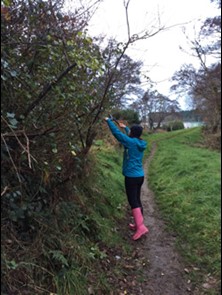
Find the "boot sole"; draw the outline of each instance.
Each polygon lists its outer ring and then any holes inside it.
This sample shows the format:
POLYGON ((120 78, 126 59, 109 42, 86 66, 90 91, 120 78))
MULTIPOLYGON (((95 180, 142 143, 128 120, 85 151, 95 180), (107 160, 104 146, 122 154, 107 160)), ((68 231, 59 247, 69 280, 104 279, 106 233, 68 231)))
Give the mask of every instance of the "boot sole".
POLYGON ((148 229, 145 230, 141 233, 137 237, 136 234, 132 238, 133 240, 137 240, 140 239, 144 235, 147 234, 149 231, 148 229), (135 236, 136 236, 136 237, 135 236))

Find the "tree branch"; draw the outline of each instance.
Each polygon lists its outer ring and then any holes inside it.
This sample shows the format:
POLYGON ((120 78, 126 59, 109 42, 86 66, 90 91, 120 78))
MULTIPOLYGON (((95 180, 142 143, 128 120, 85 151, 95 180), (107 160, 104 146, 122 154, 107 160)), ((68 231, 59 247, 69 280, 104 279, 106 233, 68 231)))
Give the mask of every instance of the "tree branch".
POLYGON ((128 12, 128 8, 130 1, 130 0, 127 1, 127 2, 124 0, 124 4, 126 16, 127 27, 128 37, 128 41, 130 38, 130 34, 131 36, 130 32, 129 17, 128 12))
POLYGON ((37 99, 31 103, 29 107, 26 110, 23 115, 25 117, 27 117, 29 114, 40 102, 54 86, 60 82, 76 65, 77 67, 77 63, 76 62, 67 67, 65 71, 60 74, 58 78, 54 81, 45 85, 39 95, 37 99))

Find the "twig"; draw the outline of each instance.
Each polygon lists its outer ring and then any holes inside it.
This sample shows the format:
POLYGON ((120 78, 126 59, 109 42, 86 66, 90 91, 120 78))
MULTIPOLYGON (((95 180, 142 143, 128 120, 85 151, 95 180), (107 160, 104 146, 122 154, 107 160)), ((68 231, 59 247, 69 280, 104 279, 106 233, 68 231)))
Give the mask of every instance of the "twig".
POLYGON ((1 193, 1 196, 3 196, 6 192, 8 190, 8 186, 6 186, 1 193))
POLYGON ((53 277, 54 277, 54 274, 45 268, 40 265, 33 263, 29 262, 31 263, 27 262, 21 262, 17 265, 21 266, 25 265, 23 266, 32 266, 37 267, 41 269, 53 277))
POLYGON ((16 168, 15 164, 13 160, 7 144, 5 140, 3 135, 1 135, 1 137, 4 143, 9 156, 11 161, 16 173, 18 179, 21 184, 22 182, 18 172, 17 167, 16 168))
POLYGON ((77 12, 76 17, 78 17, 82 16, 82 15, 87 13, 90 9, 98 3, 103 2, 101 0, 97 0, 97 1, 94 2, 96 3, 90 4, 92 5, 85 9, 87 10, 84 11, 79 13, 79 15, 77 12))
POLYGON ((31 158, 29 146, 29 140, 25 132, 25 130, 23 133, 25 137, 27 142, 27 147, 26 149, 28 160, 30 170, 32 168, 31 163, 31 158))
POLYGON ((2 115, 1 117, 2 119, 6 124, 12 132, 17 140, 19 144, 22 148, 27 154, 28 156, 29 166, 31 169, 31 158, 36 162, 38 161, 30 154, 29 147, 29 140, 24 130, 22 131, 27 141, 27 148, 23 145, 17 136, 15 132, 8 123, 2 115))
POLYGON ((128 8, 130 1, 131 0, 128 0, 126 4, 125 0, 124 3, 126 15, 127 28, 128 34, 128 40, 130 40, 130 35, 131 37, 130 30, 129 17, 128 12, 128 8))
MULTIPOLYGON (((60 131, 59 129, 53 130, 54 127, 48 127, 50 128, 41 131, 41 132, 39 131, 38 133, 34 133, 26 134, 26 136, 30 139, 35 138, 33 137, 41 136, 45 135, 50 132, 56 132, 60 131)), ((14 129, 12 133, 6 132, 7 133, 3 133, 3 135, 5 138, 10 137, 15 137, 15 135, 18 137, 20 137, 24 135, 24 130, 19 130, 16 132, 15 133, 14 129)), ((38 129, 34 124, 33 124, 36 129, 38 129)))

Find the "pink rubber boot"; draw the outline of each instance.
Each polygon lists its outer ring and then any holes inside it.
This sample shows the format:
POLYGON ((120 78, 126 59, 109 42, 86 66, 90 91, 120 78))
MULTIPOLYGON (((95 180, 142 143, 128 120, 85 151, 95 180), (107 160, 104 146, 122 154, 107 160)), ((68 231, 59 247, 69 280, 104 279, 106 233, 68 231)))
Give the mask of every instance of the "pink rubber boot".
MULTIPOLYGON (((128 223, 130 224, 128 225, 131 230, 135 231, 136 229, 136 224, 132 223, 128 223)), ((141 207, 140 206, 141 210, 141 211, 143 215, 143 208, 141 207)))
POLYGON ((136 232, 133 236, 132 239, 134 240, 138 240, 143 235, 149 232, 148 228, 144 225, 143 221, 143 217, 140 206, 139 208, 136 208, 132 209, 132 213, 135 221, 136 227, 137 228, 136 232))

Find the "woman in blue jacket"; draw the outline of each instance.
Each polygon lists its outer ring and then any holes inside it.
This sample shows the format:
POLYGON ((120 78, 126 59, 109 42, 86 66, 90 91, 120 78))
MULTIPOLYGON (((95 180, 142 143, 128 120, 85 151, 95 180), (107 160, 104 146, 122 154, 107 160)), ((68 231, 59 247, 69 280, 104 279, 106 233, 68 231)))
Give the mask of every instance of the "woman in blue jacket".
POLYGON ((144 225, 143 218, 142 205, 140 196, 141 192, 141 187, 144 181, 144 173, 142 160, 144 151, 147 145, 145 141, 140 138, 142 131, 142 127, 138 125, 133 125, 130 129, 122 123, 118 123, 120 127, 125 129, 126 134, 120 131, 117 127, 113 122, 111 118, 105 118, 105 119, 113 135, 124 147, 124 155, 123 159, 122 172, 125 177, 125 187, 128 200, 132 210, 132 214, 135 221, 135 225, 130 225, 131 228, 136 230, 136 231, 132 238, 133 240, 137 240, 144 234, 148 233, 148 228, 144 225))

